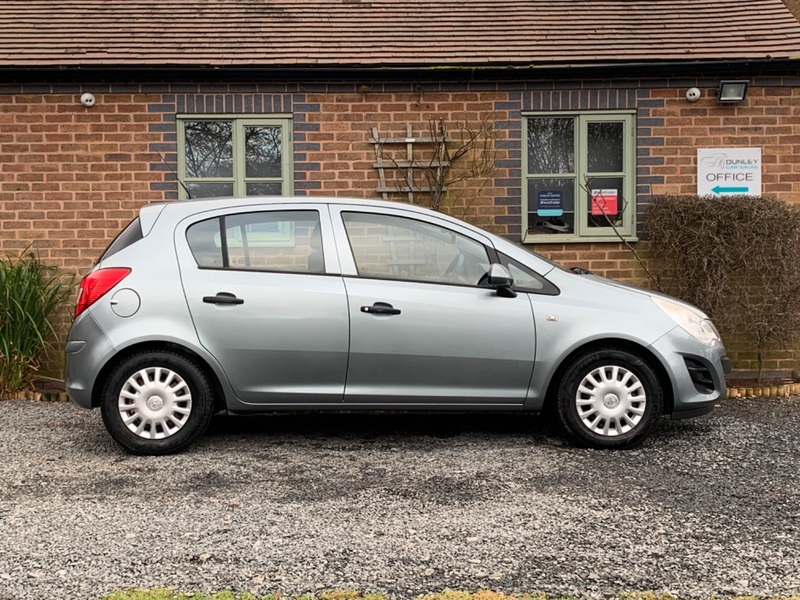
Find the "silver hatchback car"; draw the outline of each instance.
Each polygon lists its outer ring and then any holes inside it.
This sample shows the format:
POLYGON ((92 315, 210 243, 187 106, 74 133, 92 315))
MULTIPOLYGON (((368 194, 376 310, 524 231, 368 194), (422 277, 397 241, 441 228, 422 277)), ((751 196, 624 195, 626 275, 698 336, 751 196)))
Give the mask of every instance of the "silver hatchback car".
POLYGON ((578 443, 604 449, 636 445, 651 433, 663 413, 678 418, 706 414, 724 395, 728 360, 716 328, 702 311, 679 300, 557 265, 510 242, 443 214, 406 204, 364 200, 275 197, 201 200, 149 205, 114 240, 82 282, 66 348, 68 393, 73 401, 84 408, 100 407, 107 430, 125 448, 140 455, 178 452, 202 435, 214 413, 289 410, 537 411, 552 410, 568 436, 578 443))

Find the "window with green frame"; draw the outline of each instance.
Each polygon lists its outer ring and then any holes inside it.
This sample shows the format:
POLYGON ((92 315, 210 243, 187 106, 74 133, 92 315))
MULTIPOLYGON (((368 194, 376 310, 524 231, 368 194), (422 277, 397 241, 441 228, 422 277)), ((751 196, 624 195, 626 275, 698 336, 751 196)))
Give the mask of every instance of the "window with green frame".
POLYGON ((179 177, 185 186, 180 186, 180 199, 234 196, 272 196, 291 195, 293 191, 291 133, 291 118, 287 115, 272 115, 268 117, 216 116, 182 116, 178 118, 179 177))
POLYGON ((557 112, 525 114, 524 119, 525 142, 523 146, 524 183, 523 188, 523 242, 547 241, 602 240, 621 235, 627 238, 633 237, 635 230, 635 116, 632 112, 610 111, 606 112, 561 113, 557 112))

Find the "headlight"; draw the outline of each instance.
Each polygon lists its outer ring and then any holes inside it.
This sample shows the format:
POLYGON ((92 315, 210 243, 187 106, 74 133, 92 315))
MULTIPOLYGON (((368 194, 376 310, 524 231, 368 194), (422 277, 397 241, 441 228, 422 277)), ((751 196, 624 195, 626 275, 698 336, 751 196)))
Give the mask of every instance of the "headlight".
POLYGON ((654 303, 687 332, 700 341, 708 345, 712 345, 721 339, 719 334, 712 322, 705 314, 696 309, 692 309, 684 305, 661 297, 650 296, 654 303))

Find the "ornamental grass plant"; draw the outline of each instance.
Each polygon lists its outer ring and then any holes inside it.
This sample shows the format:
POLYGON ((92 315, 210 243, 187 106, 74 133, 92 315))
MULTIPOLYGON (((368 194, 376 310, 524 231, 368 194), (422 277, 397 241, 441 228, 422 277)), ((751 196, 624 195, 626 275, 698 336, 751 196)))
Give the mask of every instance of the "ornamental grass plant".
POLYGON ((35 253, 27 249, 18 257, 0 257, 0 398, 22 391, 31 389, 43 360, 57 338, 55 325, 58 321, 60 310, 72 290, 73 279, 64 276, 57 268, 44 264, 35 253))

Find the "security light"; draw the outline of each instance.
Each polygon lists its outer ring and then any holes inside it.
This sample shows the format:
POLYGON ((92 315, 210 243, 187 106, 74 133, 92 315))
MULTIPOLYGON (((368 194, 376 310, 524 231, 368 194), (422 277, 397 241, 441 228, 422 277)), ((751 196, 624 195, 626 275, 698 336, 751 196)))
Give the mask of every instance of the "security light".
POLYGON ((730 80, 726 81, 721 81, 720 84, 718 94, 718 101, 721 103, 741 102, 745 99, 749 82, 748 80, 730 80))

